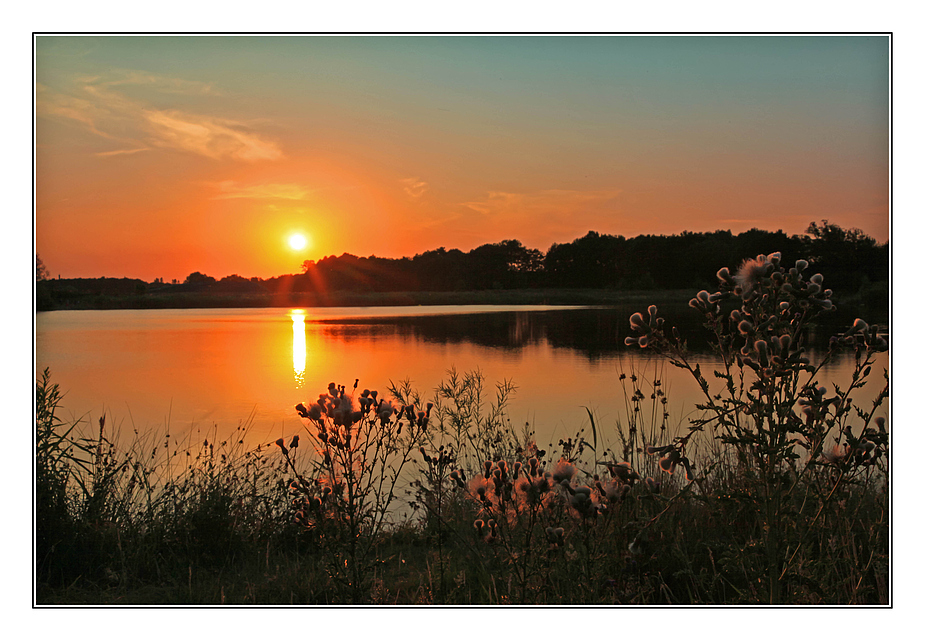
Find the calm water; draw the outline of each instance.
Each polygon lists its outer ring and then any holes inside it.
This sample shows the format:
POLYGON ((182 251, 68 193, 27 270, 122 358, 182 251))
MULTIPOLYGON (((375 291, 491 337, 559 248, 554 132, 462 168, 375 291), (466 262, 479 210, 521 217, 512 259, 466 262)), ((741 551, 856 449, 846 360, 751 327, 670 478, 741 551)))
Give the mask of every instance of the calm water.
MULTIPOLYGON (((351 387, 357 377, 363 387, 385 392, 389 382, 410 379, 415 388, 430 393, 452 366, 461 372, 478 368, 484 373, 492 399, 494 382, 511 378, 519 388, 508 413, 515 427, 529 422, 541 444, 570 436, 588 425, 586 406, 594 412, 599 430, 606 434, 625 413, 619 374, 632 372, 661 379, 667 388, 673 424, 694 410, 698 392, 689 375, 666 366, 658 356, 622 345, 631 309, 467 306, 447 307, 85 311, 40 312, 36 319, 37 376, 46 366, 65 393, 63 418, 86 418, 94 423, 102 413, 123 432, 168 430, 177 437, 195 430, 217 430, 219 438, 250 418, 252 446, 296 433, 301 427, 293 406, 315 398, 333 381, 351 387)), ((849 383, 852 361, 844 357, 822 372, 822 381, 849 383)), ((882 386, 879 374, 856 398, 872 398, 882 386)), ((717 361, 705 352, 696 359, 710 373, 717 361)), ((881 355, 880 371, 889 361, 881 355)))

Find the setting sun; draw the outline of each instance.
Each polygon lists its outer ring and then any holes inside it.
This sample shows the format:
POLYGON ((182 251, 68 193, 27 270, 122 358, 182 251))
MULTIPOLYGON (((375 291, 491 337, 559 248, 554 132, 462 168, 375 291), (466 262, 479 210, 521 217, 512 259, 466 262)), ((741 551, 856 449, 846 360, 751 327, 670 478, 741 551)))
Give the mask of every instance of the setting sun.
POLYGON ((308 244, 308 240, 306 236, 302 234, 297 233, 291 235, 288 240, 288 245, 294 250, 298 251, 306 248, 308 244))

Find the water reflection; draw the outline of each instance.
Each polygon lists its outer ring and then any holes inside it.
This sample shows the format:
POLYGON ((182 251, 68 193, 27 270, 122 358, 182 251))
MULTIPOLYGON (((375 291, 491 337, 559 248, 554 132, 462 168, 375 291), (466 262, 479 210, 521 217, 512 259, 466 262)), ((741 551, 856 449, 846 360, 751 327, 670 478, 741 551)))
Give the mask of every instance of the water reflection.
POLYGON ((292 321, 292 357, 293 371, 296 389, 302 389, 305 384, 305 373, 307 357, 306 336, 306 315, 304 310, 292 310, 290 314, 292 321))
MULTIPOLYGON (((328 340, 388 342, 397 340, 452 346, 471 344, 518 354, 528 347, 544 345, 581 355, 592 363, 608 360, 623 354, 640 354, 638 348, 626 346, 623 339, 629 334, 628 317, 639 305, 618 307, 533 311, 528 312, 506 311, 487 314, 469 314, 463 313, 427 316, 374 316, 343 318, 313 318, 307 330, 328 340)), ((704 328, 698 314, 686 305, 667 306, 666 317, 670 317, 685 337, 689 351, 700 356, 712 357, 711 336, 704 328)), ((816 358, 827 349, 829 338, 844 330, 852 321, 836 318, 810 327, 806 335, 808 351, 816 358)), ((835 361, 841 360, 845 355, 836 355, 835 361)), ((881 334, 887 328, 881 324, 881 334)))
MULTIPOLYGON (((472 313, 472 308, 447 308, 437 315, 435 308, 372 309, 307 309, 72 311, 42 312, 36 318, 36 375, 49 366, 54 380, 68 393, 63 418, 98 417, 103 408, 112 408, 113 424, 136 425, 142 431, 170 423, 172 435, 198 425, 229 430, 251 415, 255 426, 252 445, 271 442, 301 427, 292 407, 325 390, 330 381, 349 383, 359 378, 363 387, 384 391, 390 383, 409 380, 413 388, 429 396, 451 367, 461 372, 479 369, 484 373, 489 395, 495 382, 511 379, 519 389, 508 411, 515 429, 529 422, 540 444, 554 443, 588 425, 587 407, 591 409, 603 439, 628 415, 618 376, 622 373, 662 380, 670 399, 672 429, 683 427, 703 395, 693 378, 671 367, 658 354, 623 345, 632 308, 512 310, 472 313)), ((705 340, 693 340, 707 333, 695 320, 681 327, 696 361, 706 373, 720 367, 705 340)), ((841 354, 818 374, 823 385, 850 383, 854 362, 851 354, 841 354)), ((815 350, 823 349, 828 337, 852 324, 850 319, 839 327, 819 326, 814 333, 815 350)), ((869 402, 882 386, 879 375, 854 397, 862 404, 869 402)), ((890 365, 885 353, 875 367, 875 373, 890 365)), ((683 310, 666 310, 664 315, 683 320, 683 310)))

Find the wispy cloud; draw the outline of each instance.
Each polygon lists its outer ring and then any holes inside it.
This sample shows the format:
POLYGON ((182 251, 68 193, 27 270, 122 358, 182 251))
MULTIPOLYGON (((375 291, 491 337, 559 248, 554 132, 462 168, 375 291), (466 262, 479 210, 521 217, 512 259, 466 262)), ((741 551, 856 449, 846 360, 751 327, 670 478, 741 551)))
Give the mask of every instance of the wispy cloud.
POLYGON ((265 140, 258 135, 242 129, 241 124, 233 121, 183 113, 178 111, 162 111, 145 109, 143 115, 152 145, 183 150, 215 159, 228 158, 247 161, 266 160, 275 160, 282 157, 282 152, 274 142, 265 140))
POLYGON ((141 148, 125 149, 121 149, 103 152, 98 152, 94 155, 102 157, 122 155, 129 155, 149 150, 149 147, 139 147, 141 148))
POLYGON ((136 70, 113 70, 110 76, 87 76, 79 77, 78 81, 90 85, 94 84, 106 87, 114 87, 126 85, 145 86, 154 87, 159 93, 194 95, 223 95, 212 83, 169 77, 136 70))
POLYGON ((37 83, 36 90, 36 110, 38 115, 57 119, 74 121, 84 126, 95 134, 108 138, 112 137, 98 128, 97 123, 111 117, 111 111, 93 101, 55 92, 46 86, 37 83))
POLYGON ((253 185, 242 185, 232 181, 224 181, 216 185, 218 192, 213 199, 231 199, 240 198, 269 200, 273 199, 294 200, 302 200, 314 191, 302 185, 290 183, 273 183, 253 185))
POLYGON ((403 185, 403 189, 407 195, 413 198, 419 198, 428 190, 428 184, 417 177, 403 179, 399 182, 403 185))
POLYGON ((77 78, 74 95, 54 91, 44 86, 39 86, 37 92, 37 113, 42 116, 77 123, 98 136, 122 143, 127 148, 96 154, 100 156, 115 156, 155 148, 174 149, 211 158, 243 161, 278 160, 284 155, 276 142, 253 130, 243 122, 175 109, 157 108, 137 98, 129 97, 123 90, 130 86, 142 86, 161 95, 211 96, 220 94, 212 84, 149 74, 137 71, 121 71, 105 76, 85 76, 77 78))

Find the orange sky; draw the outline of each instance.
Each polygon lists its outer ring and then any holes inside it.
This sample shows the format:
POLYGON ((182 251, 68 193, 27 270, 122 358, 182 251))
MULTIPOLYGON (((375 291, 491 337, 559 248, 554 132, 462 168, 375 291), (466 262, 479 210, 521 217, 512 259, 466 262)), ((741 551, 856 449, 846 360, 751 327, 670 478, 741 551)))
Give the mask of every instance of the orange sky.
POLYGON ((629 236, 758 227, 801 234, 810 222, 824 219, 889 240, 889 40, 885 37, 180 37, 36 37, 36 249, 54 277, 184 278, 190 273, 267 277, 299 271, 302 260, 344 253, 398 257, 441 247, 466 249, 511 238, 543 251, 592 231, 629 236), (292 251, 286 239, 297 231, 312 239, 303 251, 292 251))

